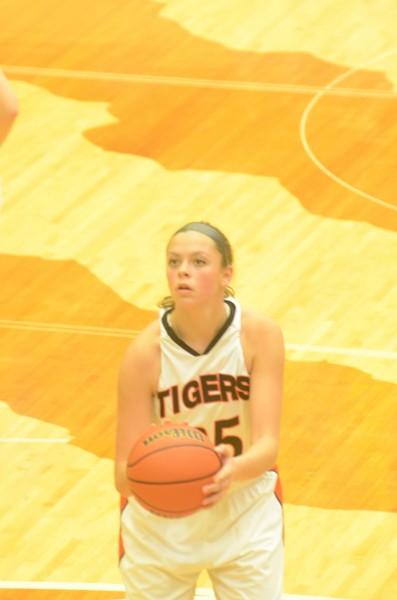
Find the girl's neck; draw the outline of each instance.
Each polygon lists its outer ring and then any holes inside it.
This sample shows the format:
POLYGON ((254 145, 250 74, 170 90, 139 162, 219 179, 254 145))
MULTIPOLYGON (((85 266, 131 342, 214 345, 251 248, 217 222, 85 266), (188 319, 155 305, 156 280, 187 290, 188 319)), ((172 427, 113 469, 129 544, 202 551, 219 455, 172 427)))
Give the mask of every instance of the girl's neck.
POLYGON ((225 323, 229 315, 230 311, 228 304, 224 302, 216 307, 210 307, 207 305, 202 311, 190 311, 179 307, 175 307, 170 316, 170 324, 176 335, 188 345, 199 352, 204 352, 213 339, 225 323))

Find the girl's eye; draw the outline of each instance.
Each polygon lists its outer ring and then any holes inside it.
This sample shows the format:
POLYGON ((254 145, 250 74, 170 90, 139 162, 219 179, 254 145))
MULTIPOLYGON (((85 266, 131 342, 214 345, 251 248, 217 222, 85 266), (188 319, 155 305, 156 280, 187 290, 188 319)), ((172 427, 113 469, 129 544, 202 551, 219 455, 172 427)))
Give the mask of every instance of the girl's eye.
POLYGON ((178 260, 174 258, 170 258, 168 262, 169 266, 176 266, 178 264, 178 260))
POLYGON ((204 260, 202 259, 196 259, 195 262, 196 265, 201 266, 206 264, 204 260))

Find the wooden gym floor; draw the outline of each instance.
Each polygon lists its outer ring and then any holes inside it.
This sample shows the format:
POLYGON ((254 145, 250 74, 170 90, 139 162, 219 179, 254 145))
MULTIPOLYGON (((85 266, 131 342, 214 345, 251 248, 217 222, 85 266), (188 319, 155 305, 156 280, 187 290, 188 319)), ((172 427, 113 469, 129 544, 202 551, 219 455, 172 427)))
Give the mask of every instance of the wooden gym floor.
MULTIPOLYGON (((156 303, 166 290, 162 254, 171 232, 189 219, 205 219, 219 225, 231 239, 236 255, 235 289, 241 302, 273 317, 283 326, 287 348, 287 360, 282 448, 279 462, 284 486, 286 533, 285 598, 309 596, 358 600, 394 600, 397 596, 397 365, 397 168, 397 47, 395 35, 397 8, 392 0, 368 4, 355 0, 293 3, 231 0, 121 0, 117 2, 1 0, 0 64, 19 96, 20 116, 0 155, 0 168, 4 198, 0 219, 0 383, 1 493, 0 498, 0 595, 2 600, 113 599, 123 597, 117 562, 118 500, 112 481, 116 380, 120 359, 131 338, 155 315, 156 303)), ((208 578, 203 574, 196 597, 210 598, 208 578)))

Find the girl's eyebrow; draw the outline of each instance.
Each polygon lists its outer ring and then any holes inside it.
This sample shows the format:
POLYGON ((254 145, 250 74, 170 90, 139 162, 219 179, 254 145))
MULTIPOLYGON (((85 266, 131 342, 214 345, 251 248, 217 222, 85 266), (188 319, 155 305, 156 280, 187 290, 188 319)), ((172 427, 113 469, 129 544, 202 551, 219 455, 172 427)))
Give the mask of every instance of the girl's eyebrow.
MULTIPOLYGON (((199 250, 191 253, 190 252, 190 256, 200 255, 209 256, 209 254, 204 251, 199 250)), ((168 255, 176 256, 180 256, 180 253, 174 251, 170 251, 169 250, 168 255)))

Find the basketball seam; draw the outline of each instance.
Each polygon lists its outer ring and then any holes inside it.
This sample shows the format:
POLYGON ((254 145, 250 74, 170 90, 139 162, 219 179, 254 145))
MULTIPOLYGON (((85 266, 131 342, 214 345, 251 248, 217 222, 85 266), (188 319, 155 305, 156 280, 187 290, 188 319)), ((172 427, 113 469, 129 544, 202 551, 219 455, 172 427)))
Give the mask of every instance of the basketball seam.
POLYGON ((136 479, 129 477, 128 476, 128 480, 135 483, 139 483, 149 485, 173 485, 186 483, 190 483, 202 480, 211 477, 217 473, 218 469, 214 471, 192 479, 188 479, 171 481, 148 481, 136 479))
POLYGON ((126 463, 128 468, 134 467, 140 463, 143 460, 154 454, 175 448, 179 449, 182 448, 198 448, 202 450, 208 451, 215 454, 218 458, 219 456, 215 450, 206 446, 202 446, 195 444, 176 444, 171 446, 167 446, 153 450, 141 457, 134 462, 130 463, 126 463))

